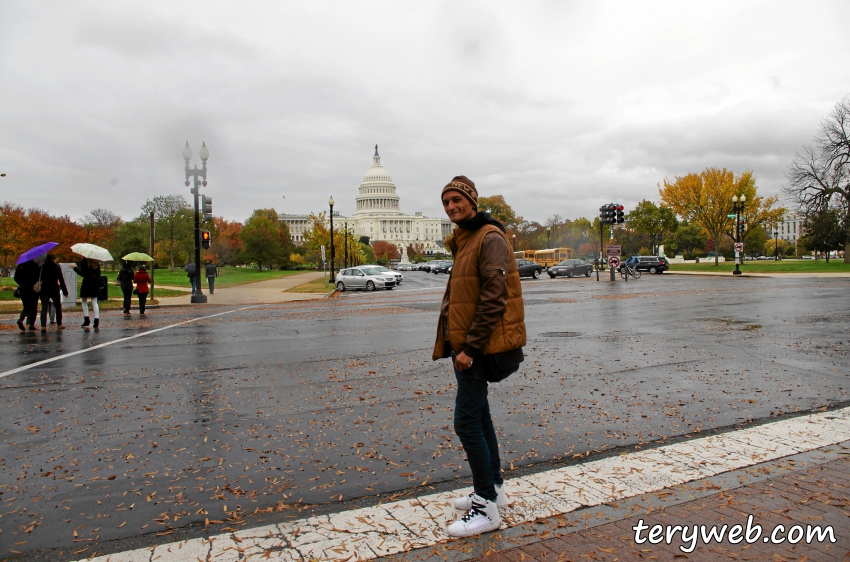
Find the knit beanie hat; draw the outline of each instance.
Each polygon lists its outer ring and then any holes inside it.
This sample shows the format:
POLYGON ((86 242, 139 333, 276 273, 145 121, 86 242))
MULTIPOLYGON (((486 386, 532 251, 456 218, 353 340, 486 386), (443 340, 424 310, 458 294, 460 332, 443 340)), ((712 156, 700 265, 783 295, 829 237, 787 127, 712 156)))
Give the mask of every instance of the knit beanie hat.
POLYGON ((453 190, 457 191, 467 198, 477 210, 478 204, 477 205, 478 193, 474 183, 465 176, 456 176, 444 187, 441 193, 441 198, 448 191, 453 190))

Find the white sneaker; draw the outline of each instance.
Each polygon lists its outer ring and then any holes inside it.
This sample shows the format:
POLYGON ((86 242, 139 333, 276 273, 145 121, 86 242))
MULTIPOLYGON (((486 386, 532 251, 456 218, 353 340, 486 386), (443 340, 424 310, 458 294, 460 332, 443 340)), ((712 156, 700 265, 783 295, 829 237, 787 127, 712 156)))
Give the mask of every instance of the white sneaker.
POLYGON ((492 502, 473 494, 471 497, 471 504, 470 508, 465 515, 450 525, 447 529, 448 534, 453 537, 467 537, 497 530, 500 528, 501 521, 496 503, 492 502))
MULTIPOLYGON (((471 508, 473 494, 468 494, 470 495, 454 499, 454 506, 456 510, 466 511, 471 508)), ((503 508, 507 507, 508 503, 503 483, 502 485, 495 484, 495 489, 497 494, 496 505, 499 508, 503 508)))

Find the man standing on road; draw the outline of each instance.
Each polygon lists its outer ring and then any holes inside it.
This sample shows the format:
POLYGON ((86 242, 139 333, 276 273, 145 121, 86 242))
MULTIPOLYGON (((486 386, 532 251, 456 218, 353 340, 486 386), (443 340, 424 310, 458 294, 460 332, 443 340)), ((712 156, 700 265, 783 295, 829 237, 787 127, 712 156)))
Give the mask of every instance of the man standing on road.
POLYGON ((456 227, 446 244, 454 256, 453 266, 442 302, 433 359, 452 357, 457 384, 454 427, 466 454, 473 477, 474 493, 455 500, 455 507, 467 512, 446 529, 451 536, 464 537, 497 530, 501 523, 498 508, 507 506, 497 441, 488 403, 488 381, 495 382, 517 370, 523 358, 522 347, 526 342, 524 311, 518 269, 503 225, 486 213, 477 211, 478 194, 473 182, 464 176, 457 176, 442 189, 441 197, 445 212, 456 227))
POLYGON ((214 294, 214 287, 215 279, 218 275, 217 268, 213 261, 209 260, 207 264, 205 269, 205 273, 208 283, 209 290, 210 294, 214 294))

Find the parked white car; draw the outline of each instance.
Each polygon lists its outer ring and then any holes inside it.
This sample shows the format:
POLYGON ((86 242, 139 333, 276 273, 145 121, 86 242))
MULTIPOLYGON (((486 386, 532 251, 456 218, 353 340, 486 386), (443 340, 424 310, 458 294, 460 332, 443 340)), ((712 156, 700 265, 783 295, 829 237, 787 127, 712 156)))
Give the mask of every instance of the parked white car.
POLYGON ((353 290, 357 289, 371 291, 381 288, 389 290, 393 289, 397 283, 394 275, 384 273, 371 266, 361 266, 341 270, 337 276, 336 281, 336 287, 338 291, 353 290))
POLYGON ((393 275, 396 279, 397 284, 401 284, 404 279, 403 274, 399 273, 398 271, 394 271, 387 268, 383 266, 377 265, 373 265, 369 264, 361 267, 367 267, 375 269, 379 271, 384 274, 393 275))

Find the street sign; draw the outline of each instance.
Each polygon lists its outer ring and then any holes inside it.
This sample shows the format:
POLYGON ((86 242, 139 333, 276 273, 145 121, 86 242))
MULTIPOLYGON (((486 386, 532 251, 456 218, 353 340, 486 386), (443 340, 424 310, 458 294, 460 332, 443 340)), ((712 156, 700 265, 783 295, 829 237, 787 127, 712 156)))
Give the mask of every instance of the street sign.
POLYGON ((727 214, 727 218, 733 219, 736 218, 736 214, 727 214))
POLYGON ((734 251, 739 252, 743 252, 744 248, 744 244, 741 242, 738 242, 734 243, 734 251))
POLYGON ((325 246, 323 245, 321 245, 321 254, 323 264, 326 261, 325 246))
POLYGON ((606 245, 606 257, 617 256, 617 257, 621 256, 621 245, 606 245))
POLYGON ((620 260, 619 257, 615 256, 609 256, 607 262, 609 267, 614 269, 618 268, 620 264, 620 260))

